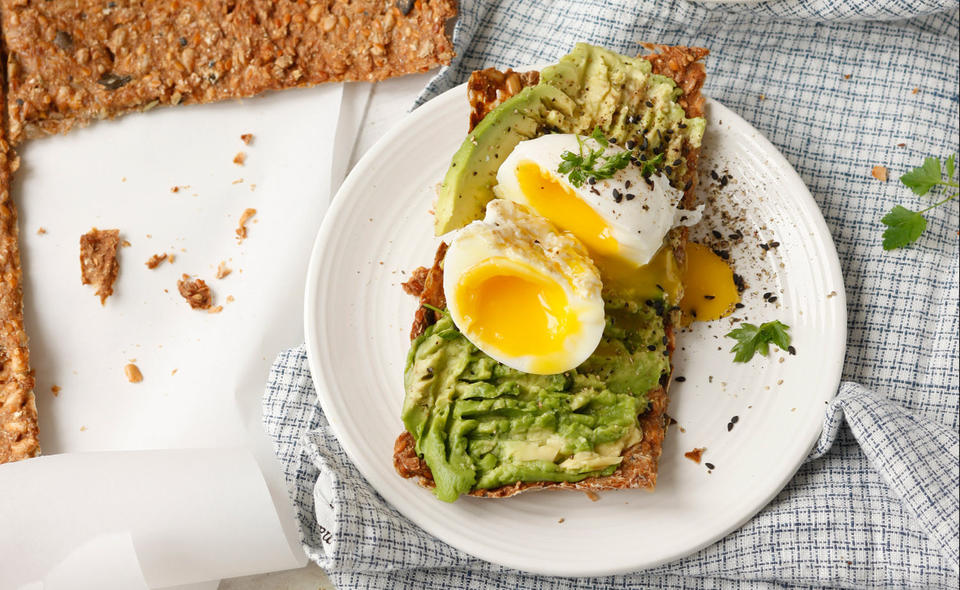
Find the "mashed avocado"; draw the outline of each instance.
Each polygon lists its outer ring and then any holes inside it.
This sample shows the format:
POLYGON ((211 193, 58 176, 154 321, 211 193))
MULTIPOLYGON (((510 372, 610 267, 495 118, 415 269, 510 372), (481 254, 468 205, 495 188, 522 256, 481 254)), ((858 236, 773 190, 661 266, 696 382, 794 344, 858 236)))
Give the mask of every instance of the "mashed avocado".
POLYGON ((405 372, 405 399, 401 418, 432 472, 438 498, 449 502, 473 489, 493 488, 521 481, 578 481, 587 477, 612 473, 620 463, 622 450, 643 439, 636 418, 648 408, 646 395, 669 369, 664 342, 662 306, 607 301, 604 336, 595 353, 575 370, 555 375, 528 375, 500 364, 469 343, 446 314, 412 343, 405 372))

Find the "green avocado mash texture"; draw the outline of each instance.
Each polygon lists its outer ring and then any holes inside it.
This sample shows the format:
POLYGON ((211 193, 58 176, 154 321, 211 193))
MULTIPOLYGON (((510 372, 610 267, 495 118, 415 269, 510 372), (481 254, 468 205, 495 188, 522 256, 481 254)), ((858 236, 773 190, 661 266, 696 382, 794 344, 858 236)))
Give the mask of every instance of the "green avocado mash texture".
POLYGON ((405 371, 405 399, 401 419, 416 441, 416 449, 430 467, 436 485, 435 494, 443 501, 452 501, 474 489, 493 488, 521 481, 578 481, 590 476, 610 474, 618 466, 622 449, 642 440, 637 417, 647 409, 646 394, 670 368, 665 352, 663 323, 655 307, 623 302, 608 302, 606 324, 602 341, 592 356, 575 370, 548 376, 526 374, 498 363, 468 342, 446 314, 412 343, 405 371))

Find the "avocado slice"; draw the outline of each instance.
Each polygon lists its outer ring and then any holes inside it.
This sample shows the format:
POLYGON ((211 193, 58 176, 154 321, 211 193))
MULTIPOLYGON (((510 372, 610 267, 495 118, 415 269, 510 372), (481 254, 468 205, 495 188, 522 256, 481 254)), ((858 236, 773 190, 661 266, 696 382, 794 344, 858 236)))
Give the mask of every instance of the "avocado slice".
MULTIPOLYGON (((703 118, 688 119, 677 101, 682 92, 670 78, 651 73, 651 64, 644 59, 627 57, 596 46, 580 43, 556 64, 542 70, 539 85, 526 88, 491 111, 466 138, 454 156, 439 191, 435 209, 435 234, 442 235, 483 217, 486 204, 495 196, 493 190, 500 165, 518 143, 550 132, 588 134, 597 126, 609 137, 617 139, 623 145, 629 138, 637 142, 639 155, 650 158, 662 153, 661 166, 682 159, 683 144, 699 147, 705 125, 703 118)), ((685 171, 685 161, 669 169, 670 180, 683 178, 685 171)))

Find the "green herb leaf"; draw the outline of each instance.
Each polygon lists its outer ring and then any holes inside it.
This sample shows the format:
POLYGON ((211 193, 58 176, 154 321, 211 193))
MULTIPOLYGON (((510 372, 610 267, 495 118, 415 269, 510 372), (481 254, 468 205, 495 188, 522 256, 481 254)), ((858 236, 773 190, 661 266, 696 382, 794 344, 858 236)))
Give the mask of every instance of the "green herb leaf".
POLYGON ((945 164, 946 172, 946 177, 947 181, 952 180, 954 174, 955 168, 955 164, 956 154, 951 154, 947 159, 945 164))
POLYGON ((926 228, 926 220, 921 213, 913 211, 897 205, 886 215, 881 219, 882 223, 888 227, 883 234, 883 249, 890 250, 903 247, 917 240, 926 228))
POLYGON ((609 143, 608 139, 602 132, 599 126, 596 126, 590 136, 592 138, 605 148, 608 147, 609 143))
POLYGON ((641 169, 641 173, 645 178, 657 172, 657 164, 660 164, 663 160, 663 154, 661 153, 652 158, 648 160, 644 161, 641 169))
POLYGON ((935 186, 941 183, 941 164, 939 158, 933 157, 927 157, 922 166, 915 168, 900 177, 901 182, 913 191, 917 195, 924 195, 928 192, 935 186))
POLYGON ((730 351, 735 353, 734 362, 745 363, 752 359, 757 351, 764 356, 768 355, 770 343, 774 344, 782 350, 788 350, 791 340, 787 331, 790 327, 776 320, 757 326, 749 323, 743 323, 737 328, 725 335, 738 341, 730 351))

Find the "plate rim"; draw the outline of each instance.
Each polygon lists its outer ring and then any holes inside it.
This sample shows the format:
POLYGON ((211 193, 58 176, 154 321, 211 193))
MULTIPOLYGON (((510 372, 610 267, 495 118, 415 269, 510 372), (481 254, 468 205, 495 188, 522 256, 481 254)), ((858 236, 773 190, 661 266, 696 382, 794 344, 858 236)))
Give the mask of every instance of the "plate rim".
MULTIPOLYGON (((356 163, 332 200, 315 238, 307 268, 304 303, 304 333, 308 364, 320 408, 327 416, 329 426, 346 454, 367 482, 387 503, 415 525, 454 548, 482 560, 529 573, 553 577, 582 577, 615 575, 647 570, 688 556, 714 543, 739 529, 768 505, 793 478, 805 462, 805 458, 817 442, 822 432, 822 424, 812 432, 804 453, 796 459, 796 463, 759 503, 731 526, 702 542, 653 561, 640 561, 615 567, 591 567, 568 570, 555 563, 548 570, 505 559, 494 559, 461 545, 445 530, 420 522, 415 513, 401 503, 394 502, 388 487, 376 485, 380 480, 374 469, 356 460, 358 454, 352 442, 347 442, 338 426, 330 392, 320 363, 318 314, 322 302, 319 296, 319 276, 325 243, 334 236, 337 228, 335 220, 348 201, 347 195, 362 181, 362 170, 388 150, 410 125, 430 117, 432 109, 455 94, 466 93, 466 82, 447 90, 405 115, 374 144, 356 163)), ((779 149, 761 132, 744 119, 721 103, 709 97, 704 97, 711 108, 719 107, 721 118, 756 133, 756 140, 770 148, 765 155, 772 161, 771 166, 791 176, 801 190, 793 194, 803 208, 810 207, 813 228, 822 240, 827 257, 825 279, 836 286, 838 353, 828 370, 834 390, 827 400, 834 398, 841 382, 846 350, 848 320, 845 287, 839 258, 833 238, 822 211, 803 180, 779 149)))

